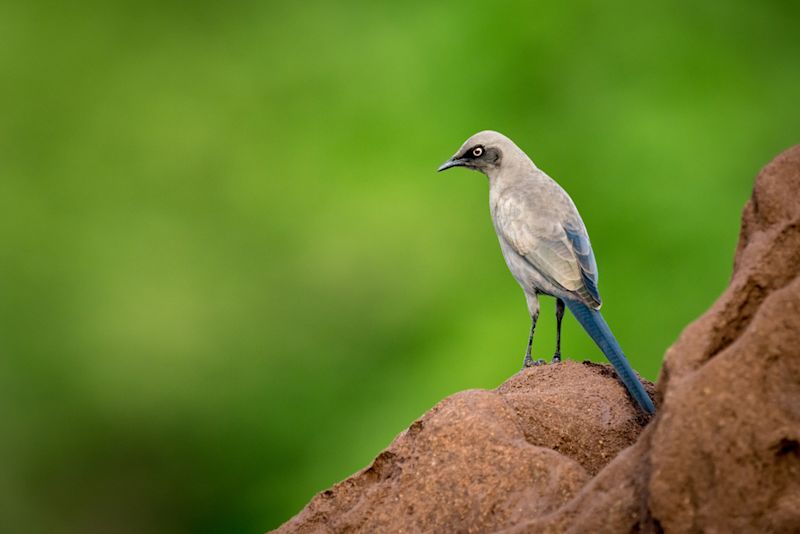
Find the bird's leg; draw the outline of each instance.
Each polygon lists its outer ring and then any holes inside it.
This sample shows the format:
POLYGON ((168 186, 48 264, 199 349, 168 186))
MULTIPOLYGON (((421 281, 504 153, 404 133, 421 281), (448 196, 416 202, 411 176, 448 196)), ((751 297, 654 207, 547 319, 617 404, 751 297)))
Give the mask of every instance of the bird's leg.
POLYGON ((529 339, 525 356, 523 364, 523 369, 534 365, 538 365, 540 362, 536 361, 536 362, 533 361, 531 352, 532 350, 532 344, 535 328, 538 318, 538 309, 531 318, 531 326, 529 339))
POLYGON ((531 327, 529 340, 523 364, 523 369, 535 365, 539 365, 545 363, 544 360, 533 361, 531 353, 532 349, 532 342, 535 328, 539 314, 539 308, 538 295, 534 292, 526 292, 526 299, 531 319, 531 327))
POLYGON ((560 343, 561 333, 561 326, 563 315, 564 315, 565 305, 562 299, 558 298, 556 300, 556 310, 557 330, 556 345, 555 352, 552 359, 552 363, 557 363, 561 361, 560 343))

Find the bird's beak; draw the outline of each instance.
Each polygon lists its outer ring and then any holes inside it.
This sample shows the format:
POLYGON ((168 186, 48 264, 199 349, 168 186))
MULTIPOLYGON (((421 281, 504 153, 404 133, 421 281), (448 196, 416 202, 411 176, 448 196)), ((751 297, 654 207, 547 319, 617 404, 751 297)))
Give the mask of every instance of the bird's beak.
POLYGON ((448 160, 438 167, 437 172, 443 171, 452 167, 463 166, 467 163, 465 159, 454 157, 448 160))

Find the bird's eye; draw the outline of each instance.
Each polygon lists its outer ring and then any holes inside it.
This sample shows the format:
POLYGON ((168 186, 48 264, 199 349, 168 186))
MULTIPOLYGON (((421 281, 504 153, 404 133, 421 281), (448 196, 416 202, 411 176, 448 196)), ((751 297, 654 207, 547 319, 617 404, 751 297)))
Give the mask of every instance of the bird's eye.
POLYGON ((479 157, 483 154, 483 150, 484 151, 482 147, 475 147, 472 151, 472 155, 477 158, 478 157, 479 157))

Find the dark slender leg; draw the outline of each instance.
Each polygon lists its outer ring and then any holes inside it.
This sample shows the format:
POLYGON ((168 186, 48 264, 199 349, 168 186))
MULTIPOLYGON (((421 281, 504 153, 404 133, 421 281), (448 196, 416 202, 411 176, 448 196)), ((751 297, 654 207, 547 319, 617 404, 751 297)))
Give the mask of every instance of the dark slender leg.
POLYGON ((563 315, 564 315, 565 305, 562 299, 558 298, 556 300, 556 310, 557 330, 556 345, 555 352, 552 359, 552 363, 557 363, 561 361, 560 343, 561 331, 561 326, 563 315))
POLYGON ((530 332, 529 340, 523 364, 523 369, 535 365, 537 365, 541 362, 533 362, 531 353, 532 347, 532 342, 534 334, 535 327, 538 319, 538 310, 532 317, 532 322, 530 332))

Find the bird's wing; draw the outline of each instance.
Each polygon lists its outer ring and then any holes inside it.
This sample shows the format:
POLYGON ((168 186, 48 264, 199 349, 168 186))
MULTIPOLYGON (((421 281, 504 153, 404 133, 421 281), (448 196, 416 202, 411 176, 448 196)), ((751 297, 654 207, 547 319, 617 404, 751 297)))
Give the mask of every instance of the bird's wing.
POLYGON ((557 286, 571 292, 592 308, 599 308, 601 301, 597 287, 598 273, 596 263, 587 234, 581 223, 554 220, 545 222, 544 218, 532 217, 518 206, 507 205, 499 205, 501 223, 498 228, 504 238, 514 250, 542 275, 557 286))
POLYGON ((586 292, 596 304, 596 309, 602 304, 597 285, 599 275, 596 262, 587 233, 582 226, 563 225, 564 231, 574 253, 581 271, 581 278, 586 292))

